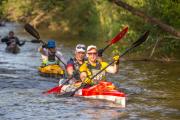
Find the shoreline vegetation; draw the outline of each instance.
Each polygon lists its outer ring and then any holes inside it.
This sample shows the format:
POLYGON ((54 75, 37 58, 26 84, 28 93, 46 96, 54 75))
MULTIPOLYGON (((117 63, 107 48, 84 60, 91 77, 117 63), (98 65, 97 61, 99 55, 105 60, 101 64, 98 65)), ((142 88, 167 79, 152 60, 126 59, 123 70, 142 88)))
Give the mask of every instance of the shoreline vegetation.
POLYGON ((151 31, 150 35, 147 42, 141 47, 134 51, 138 54, 146 52, 146 57, 141 60, 172 61, 177 61, 180 57, 179 53, 180 51, 180 9, 180 2, 176 0, 127 0, 123 2, 120 0, 57 0, 22 0, 0 0, 0 16, 1 20, 23 23, 31 23, 34 27, 39 28, 47 28, 52 31, 59 32, 62 36, 62 38, 71 37, 93 40, 98 40, 103 42, 112 38, 121 30, 126 26, 130 27, 129 28, 128 35, 118 45, 122 44, 120 49, 117 45, 113 46, 113 51, 119 50, 124 51, 127 45, 139 37, 144 31, 149 30, 151 31))

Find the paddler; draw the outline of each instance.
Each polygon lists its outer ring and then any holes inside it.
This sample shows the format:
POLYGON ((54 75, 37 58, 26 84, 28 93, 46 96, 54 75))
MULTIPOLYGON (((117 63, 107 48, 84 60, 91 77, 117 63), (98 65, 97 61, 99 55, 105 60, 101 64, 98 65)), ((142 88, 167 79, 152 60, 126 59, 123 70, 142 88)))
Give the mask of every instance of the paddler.
MULTIPOLYGON (((80 79, 80 74, 79 70, 80 66, 84 63, 85 59, 86 51, 86 46, 83 44, 78 44, 77 46, 76 44, 74 55, 74 57, 70 58, 67 63, 66 69, 68 77, 66 78, 71 79, 69 82, 69 83, 73 83, 79 81, 80 79)), ((64 83, 65 80, 66 82, 66 79, 60 79, 59 84, 60 85, 64 83)))
POLYGON ((20 42, 20 39, 19 41, 18 37, 15 36, 13 31, 9 31, 8 36, 5 37, 1 39, 1 42, 5 42, 7 46, 6 49, 7 50, 11 51, 9 50, 14 49, 16 48, 19 49, 18 46, 23 46, 25 43, 25 41, 20 42))
POLYGON ((66 68, 69 77, 73 77, 77 80, 81 79, 79 77, 79 67, 83 64, 85 60, 85 56, 86 46, 83 44, 78 44, 75 49, 74 57, 73 58, 69 58, 71 59, 67 62, 67 70, 66 68))
POLYGON ((52 65, 54 64, 58 64, 59 66, 60 62, 60 59, 63 63, 67 63, 66 62, 63 56, 63 55, 56 47, 56 42, 53 40, 48 40, 48 43, 44 45, 43 44, 41 48, 39 48, 39 52, 41 53, 42 61, 42 66, 52 65))
POLYGON ((79 72, 80 70, 80 79, 85 83, 90 85, 95 84, 96 84, 100 81, 105 80, 105 72, 114 74, 118 72, 119 64, 119 55, 113 57, 114 63, 114 65, 107 67, 104 71, 99 74, 92 80, 90 78, 93 76, 108 65, 108 63, 107 62, 103 62, 98 60, 98 54, 97 47, 93 45, 91 45, 87 47, 87 53, 86 55, 88 60, 84 62, 84 64, 80 67, 79 72))

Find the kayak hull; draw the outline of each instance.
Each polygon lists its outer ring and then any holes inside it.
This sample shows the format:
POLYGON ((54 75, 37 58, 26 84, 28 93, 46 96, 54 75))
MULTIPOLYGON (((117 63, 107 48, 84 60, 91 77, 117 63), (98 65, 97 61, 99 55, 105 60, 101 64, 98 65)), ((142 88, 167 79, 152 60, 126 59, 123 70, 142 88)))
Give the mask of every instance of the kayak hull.
MULTIPOLYGON (((75 96, 87 98, 92 99, 97 99, 111 101, 117 103, 121 107, 125 107, 126 105, 126 97, 124 93, 120 91, 116 90, 115 86, 110 82, 103 82, 101 81, 100 83, 91 87, 84 88, 79 90, 75 93, 75 96)), ((60 94, 64 92, 68 87, 68 85, 65 85, 61 87, 60 94)))
POLYGON ((91 96, 83 96, 84 98, 93 99, 105 100, 115 102, 115 103, 121 105, 119 106, 124 108, 126 105, 126 101, 125 97, 119 97, 121 96, 117 97, 119 96, 107 95, 93 95, 91 96))
POLYGON ((46 66, 42 66, 38 68, 40 75, 48 77, 63 76, 64 74, 64 70, 58 65, 48 65, 46 66))
POLYGON ((6 52, 16 54, 20 52, 20 48, 17 46, 11 47, 7 46, 5 50, 6 52))

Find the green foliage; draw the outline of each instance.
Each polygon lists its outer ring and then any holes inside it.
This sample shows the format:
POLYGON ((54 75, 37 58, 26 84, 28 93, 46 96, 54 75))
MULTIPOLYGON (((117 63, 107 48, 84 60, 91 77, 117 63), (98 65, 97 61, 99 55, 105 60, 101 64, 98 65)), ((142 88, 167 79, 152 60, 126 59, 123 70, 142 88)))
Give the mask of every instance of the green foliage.
MULTIPOLYGON (((164 32, 155 25, 152 25, 143 20, 143 19, 133 15, 129 12, 114 4, 113 0, 0 0, 0 16, 4 15, 10 20, 14 21, 18 21, 33 22, 36 20, 37 24, 44 24, 50 28, 56 30, 60 30, 62 36, 67 36, 74 39, 82 39, 99 40, 100 45, 106 40, 110 40, 126 26, 129 26, 129 31, 125 38, 118 44, 114 46, 114 51, 120 50, 124 51, 126 47, 134 41, 146 30, 150 30, 151 32, 148 42, 145 47, 142 47, 137 50, 145 50, 151 52, 156 40, 170 35, 164 32), (44 16, 37 20, 36 19, 40 14, 44 14, 44 16)), ((140 10, 147 14, 147 15, 155 17, 167 24, 168 24, 179 30, 180 26, 180 4, 178 0, 126 0, 125 2, 139 10, 140 10)), ((168 38, 159 43, 157 50, 160 53, 171 54, 175 51, 180 48, 180 44, 177 40, 168 38)))
POLYGON ((0 19, 2 19, 3 15, 3 3, 7 0, 0 0, 0 19))
POLYGON ((19 0, 4 0, 4 1, 1 6, 1 7, 3 11, 4 16, 8 17, 6 18, 13 21, 18 21, 22 19, 23 17, 27 16, 26 13, 31 11, 33 9, 29 9, 31 5, 30 6, 30 1, 26 0, 21 1, 19 0))
POLYGON ((63 16, 65 22, 68 24, 69 32, 70 33, 74 33, 72 34, 77 35, 86 39, 88 38, 92 39, 96 39, 98 37, 99 31, 100 30, 99 27, 99 17, 98 12, 95 7, 93 2, 90 0, 83 0, 85 1, 79 0, 75 0, 77 1, 72 1, 66 2, 66 5, 71 7, 66 7, 63 12, 62 14, 62 18, 63 16))
POLYGON ((150 15, 160 19, 164 21, 165 23, 169 24, 174 27, 178 29, 180 28, 180 12, 179 14, 180 8, 180 3, 175 2, 177 1, 169 0, 146 0, 146 4, 147 2, 148 9, 147 9, 150 15))
POLYGON ((180 41, 176 40, 175 40, 172 38, 164 38, 161 42, 160 40, 159 46, 162 46, 160 48, 161 52, 163 52, 165 54, 172 54, 172 51, 174 51, 178 49, 179 47, 180 49, 180 41))

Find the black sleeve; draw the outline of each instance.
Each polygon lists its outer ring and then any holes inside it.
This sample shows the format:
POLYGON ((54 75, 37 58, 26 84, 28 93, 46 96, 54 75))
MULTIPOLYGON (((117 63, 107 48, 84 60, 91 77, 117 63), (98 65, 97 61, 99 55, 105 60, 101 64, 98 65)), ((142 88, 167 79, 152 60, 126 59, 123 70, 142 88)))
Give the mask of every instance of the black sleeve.
POLYGON ((25 41, 24 41, 20 43, 20 40, 16 37, 15 36, 16 41, 16 45, 17 43, 20 47, 21 46, 25 44, 25 41))
POLYGON ((73 58, 70 58, 67 62, 67 66, 70 65, 74 65, 74 63, 73 58))
POLYGON ((8 41, 8 37, 5 37, 1 39, 1 42, 7 42, 8 41))

